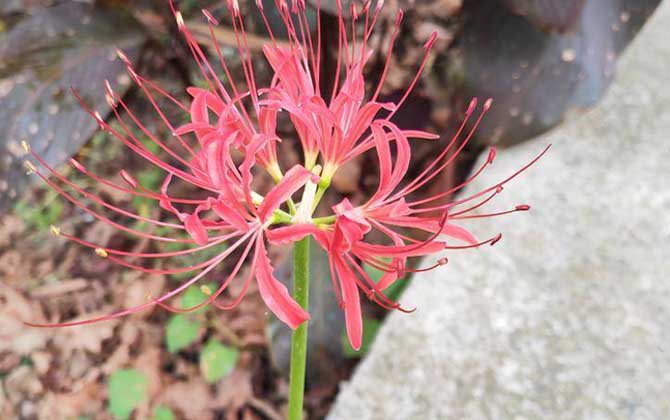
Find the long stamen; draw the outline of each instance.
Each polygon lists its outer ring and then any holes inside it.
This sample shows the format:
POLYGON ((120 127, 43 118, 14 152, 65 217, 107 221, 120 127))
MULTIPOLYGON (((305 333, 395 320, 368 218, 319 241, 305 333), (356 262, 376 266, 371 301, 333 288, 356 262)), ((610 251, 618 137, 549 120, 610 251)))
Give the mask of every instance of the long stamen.
POLYGON ((205 183, 201 180, 163 161, 145 147, 130 141, 103 120, 99 113, 91 110, 85 103, 76 90, 72 89, 73 93, 80 103, 83 109, 93 117, 102 129, 110 133, 116 138, 122 142, 134 152, 156 166, 188 182, 210 191, 217 192, 213 187, 205 183))
POLYGON ((245 248, 242 255, 231 272, 226 279, 215 292, 210 294, 207 299, 204 300, 200 303, 188 308, 179 308, 163 303, 158 303, 162 308, 175 313, 186 313, 195 311, 214 302, 227 288, 230 283, 236 276, 242 266, 248 255, 250 250, 254 243, 254 241, 250 240, 245 248))
POLYGON ((164 302, 179 294, 195 283, 217 266, 219 262, 223 260, 223 259, 216 261, 189 280, 183 283, 178 287, 158 298, 137 306, 119 311, 106 315, 80 321, 46 324, 23 322, 28 326, 44 328, 65 327, 85 325, 108 320, 120 318, 154 306, 159 303, 164 302))
POLYGON ((409 96, 412 91, 417 83, 420 77, 427 62, 434 43, 437 37, 437 33, 435 31, 429 38, 427 42, 424 45, 425 52, 424 56, 416 73, 415 76, 401 98, 396 104, 397 108, 389 113, 386 118, 386 120, 390 120, 395 114, 409 96))
POLYGON ((125 257, 155 259, 170 257, 183 256, 199 252, 222 244, 237 236, 241 235, 238 231, 218 238, 212 238, 213 240, 207 244, 187 249, 177 251, 152 253, 142 252, 132 252, 114 249, 106 247, 84 240, 58 229, 57 236, 61 236, 80 245, 93 249, 103 249, 107 254, 125 256, 125 257))
MULTIPOLYGON (((401 190, 401 193, 397 193, 393 197, 398 197, 412 193, 423 186, 438 175, 449 165, 455 160, 471 139, 486 113, 490 109, 491 103, 491 98, 484 103, 483 109, 466 137, 459 146, 438 168, 434 169, 435 164, 445 157, 448 151, 455 144, 454 140, 458 138, 454 136, 454 138, 440 155, 409 185, 401 190)), ((442 193, 444 197, 446 194, 442 193)), ((460 134, 460 131, 456 134, 460 134)))
MULTIPOLYGON (((499 188, 512 180, 532 166, 551 148, 551 143, 540 153, 529 162, 503 180, 488 188, 482 190, 467 197, 439 206, 438 208, 446 209, 454 207, 458 205, 463 204, 478 198, 491 192, 499 189, 499 188)), ((412 206, 436 200, 441 198, 445 195, 442 193, 430 197, 410 204, 412 206)))
POLYGON ((445 245, 443 249, 458 250, 474 248, 478 247, 482 245, 488 244, 492 246, 494 245, 502 239, 502 234, 498 233, 493 237, 484 241, 474 244, 465 245, 459 246, 453 246, 445 245))
POLYGON ((95 218, 125 232, 144 238, 167 242, 171 242, 194 243, 194 240, 170 238, 151 234, 127 227, 115 222, 108 218, 90 209, 86 205, 69 194, 34 167, 34 171, 41 179, 62 196, 76 206, 95 218))
POLYGON ((385 82, 390 65, 394 47, 399 31, 400 26, 403 18, 403 13, 400 9, 397 14, 395 24, 390 41, 389 42, 389 46, 385 61, 384 67, 375 91, 372 97, 371 101, 376 101, 385 82))
MULTIPOLYGON (((477 171, 476 171, 462 182, 451 188, 438 194, 441 198, 446 197, 459 191, 464 188, 477 178, 485 169, 491 165, 493 161, 491 152, 489 155, 489 159, 480 166, 477 171)), ((418 209, 413 209, 411 213, 423 213, 438 210, 443 208, 443 206, 434 206, 418 209)), ((502 192, 502 186, 500 186, 493 195, 502 192)), ((413 202, 410 206, 416 206, 422 204, 419 202, 413 202)), ((490 196, 485 202, 476 206, 479 207, 494 197, 490 196)), ((491 149, 492 153, 496 149, 491 149)), ((432 198, 432 196, 428 198, 432 198)))
POLYGON ((472 219, 483 218, 494 217, 513 213, 522 211, 526 211, 530 210, 530 206, 523 204, 525 205, 517 205, 514 209, 492 213, 461 216, 452 216, 451 219, 461 220, 472 219))

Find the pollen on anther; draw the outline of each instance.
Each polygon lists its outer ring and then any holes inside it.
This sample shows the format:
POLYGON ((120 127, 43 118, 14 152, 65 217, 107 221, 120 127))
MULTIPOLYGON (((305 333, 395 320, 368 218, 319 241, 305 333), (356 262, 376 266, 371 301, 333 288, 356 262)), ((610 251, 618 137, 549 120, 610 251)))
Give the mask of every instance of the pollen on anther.
MULTIPOLYGON (((230 7, 232 7, 233 11, 236 16, 239 16, 240 9, 239 8, 239 4, 237 0, 228 0, 230 7)), ((282 6, 288 8, 285 1, 282 1, 280 5, 280 9, 281 7, 282 6)))
POLYGON ((102 258, 107 258, 109 254, 108 253, 107 251, 102 248, 96 248, 95 251, 96 255, 97 255, 102 258))
POLYGON ((204 294, 208 296, 211 296, 212 294, 212 292, 210 288, 206 285, 201 285, 200 287, 200 291, 204 294))
POLYGON ((31 175, 37 172, 37 170, 33 163, 30 161, 26 160, 25 162, 24 160, 24 165, 27 171, 26 175, 31 175))
POLYGON ((23 140, 21 141, 21 145, 23 149, 26 153, 30 152, 30 146, 27 141, 23 140))
POLYGON ((485 111, 489 110, 492 104, 493 100, 492 98, 488 98, 485 102, 483 106, 484 111, 485 111))
POLYGON ((111 108, 115 108, 116 106, 115 96, 110 84, 109 81, 105 80, 105 97, 108 104, 111 108))
POLYGON ((176 11, 175 14, 175 18, 177 25, 180 30, 185 28, 185 24, 183 18, 183 17, 180 11, 176 11))
POLYGON ((125 63, 125 64, 130 65, 130 61, 125 53, 119 49, 118 50, 117 48, 116 53, 119 59, 125 63))
POLYGON ((218 25, 219 23, 217 19, 215 19, 213 15, 206 9, 202 9, 202 13, 204 14, 208 21, 214 25, 218 25))
POLYGON ((94 112, 94 117, 98 123, 101 129, 104 129, 105 127, 101 114, 97 111, 94 112))
POLYGON ((86 168, 79 162, 75 159, 74 158, 70 158, 70 163, 73 167, 82 172, 86 172, 86 168))
POLYGON ((54 236, 60 236, 61 232, 60 228, 54 225, 50 225, 50 229, 49 227, 50 233, 54 236))

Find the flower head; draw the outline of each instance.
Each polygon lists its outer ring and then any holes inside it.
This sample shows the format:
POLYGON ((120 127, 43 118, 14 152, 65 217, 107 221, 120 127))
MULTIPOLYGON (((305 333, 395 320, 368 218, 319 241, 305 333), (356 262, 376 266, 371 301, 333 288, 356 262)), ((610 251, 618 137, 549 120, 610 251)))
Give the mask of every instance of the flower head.
MULTIPOLYGON (((209 303, 223 309, 235 308, 254 279, 269 310, 293 329, 309 318, 309 314, 293 300, 285 286, 274 277, 266 243, 289 244, 310 235, 328 252, 334 291, 345 312, 347 332, 353 348, 360 348, 362 331, 360 293, 384 307, 406 310, 383 294, 385 289, 410 271, 408 259, 451 250, 497 243, 500 233, 482 242, 458 224, 460 220, 500 215, 530 208, 524 204, 500 213, 471 215, 471 211, 482 207, 502 191, 503 185, 538 159, 486 190, 446 203, 445 199, 465 186, 495 160, 493 148, 486 163, 461 184, 440 193, 424 196, 422 192, 463 150, 492 101, 487 100, 471 128, 466 131, 466 123, 477 109, 477 100, 473 100, 455 137, 440 148, 434 159, 415 178, 407 179, 413 141, 437 141, 438 136, 425 132, 400 129, 391 119, 418 81, 436 37, 434 33, 425 43, 425 55, 405 93, 395 102, 380 102, 379 96, 387 74, 402 15, 399 11, 381 77, 367 93, 364 68, 372 52, 368 43, 380 13, 382 1, 372 10, 368 1, 361 8, 352 4, 350 21, 345 20, 339 0, 337 64, 333 70, 332 93, 325 99, 321 91, 321 31, 318 23, 315 35, 309 27, 304 1, 276 1, 277 10, 284 23, 288 39, 281 42, 272 32, 261 3, 257 4, 270 38, 262 51, 274 74, 268 87, 258 88, 243 19, 237 0, 229 0, 228 5, 242 67, 243 80, 235 80, 216 41, 212 43, 215 60, 210 60, 187 27, 179 11, 170 7, 207 86, 187 88, 191 104, 184 105, 153 82, 137 74, 127 56, 118 52, 130 75, 152 105, 157 116, 168 128, 175 139, 163 140, 151 132, 106 82, 106 96, 118 123, 111 125, 80 101, 101 128, 166 175, 158 192, 147 189, 124 169, 116 181, 98 176, 74 159, 69 162, 78 171, 103 186, 131 196, 148 198, 173 217, 168 221, 154 219, 114 205, 55 171, 37 153, 31 153, 47 172, 28 162, 30 169, 64 197, 90 215, 122 231, 151 241, 186 244, 188 249, 165 252, 133 252, 100 246, 54 227, 51 232, 90 248, 99 256, 129 268, 155 274, 195 273, 192 277, 173 290, 136 307, 91 320, 50 324, 57 326, 75 325, 118 317, 156 305, 178 312, 191 311, 209 303), (333 207, 331 216, 312 217, 338 168, 362 153, 375 153, 379 164, 379 182, 375 193, 362 204, 345 199, 333 207), (216 290, 209 290, 207 301, 190 308, 174 308, 169 301, 232 256, 239 258, 216 290), (277 133, 278 113, 287 113, 303 152, 303 164, 283 170, 278 159, 277 144, 283 140, 277 133), (152 269, 150 261, 197 253, 227 243, 224 251, 189 267, 152 269), (187 123, 175 127, 158 105, 159 97, 174 104, 190 117, 187 123), (175 234, 150 233, 115 221, 120 216, 169 230, 175 234), (271 175, 275 185, 262 194, 252 187, 259 170, 271 175), (202 192, 196 197, 179 197, 170 186, 182 182, 202 192), (222 296, 232 281, 243 281, 242 294, 225 303, 222 296), (381 281, 374 282, 361 267, 364 263, 384 271, 381 281), (387 240, 378 243, 370 241, 372 231, 387 240), (238 280, 243 265, 250 266, 249 274, 238 280), (97 204, 100 212, 86 206, 85 200, 97 204), (153 143, 162 153, 154 153, 145 141, 153 143), (147 140, 143 141, 134 134, 138 129, 147 140), (300 192, 301 199, 296 204, 292 199, 300 192)), ((217 21, 207 10, 203 11, 213 37, 217 21)), ((443 256, 433 268, 447 263, 443 256)))

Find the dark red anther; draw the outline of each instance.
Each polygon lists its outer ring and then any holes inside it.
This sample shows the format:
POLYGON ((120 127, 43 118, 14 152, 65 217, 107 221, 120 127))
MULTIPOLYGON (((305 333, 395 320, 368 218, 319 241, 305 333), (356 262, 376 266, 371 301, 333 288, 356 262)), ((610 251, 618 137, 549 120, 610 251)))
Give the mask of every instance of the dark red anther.
POLYGON ((400 25, 403 19, 404 14, 402 10, 398 10, 396 17, 395 25, 398 26, 400 25))
POLYGON ((497 154, 497 151, 495 147, 492 147, 489 152, 489 153, 487 161, 490 164, 492 164, 497 154))
POLYGON ((433 32, 429 38, 424 45, 424 49, 428 51, 432 49, 434 43, 437 37, 437 32, 433 32))
POLYGON ((502 239, 502 233, 499 233, 491 240, 490 245, 492 246, 494 245, 502 239))
POLYGON ((136 179, 129 174, 124 170, 122 169, 119 173, 119 174, 124 181, 133 188, 137 188, 138 187, 138 183, 136 179))
POLYGON ((467 118, 473 113, 475 108, 476 108, 478 102, 477 98, 472 98, 472 99, 469 104, 468 108, 466 112, 466 118, 467 118))
POLYGON ((518 211, 526 211, 530 210, 530 206, 526 204, 522 204, 524 205, 517 205, 515 209, 518 211))

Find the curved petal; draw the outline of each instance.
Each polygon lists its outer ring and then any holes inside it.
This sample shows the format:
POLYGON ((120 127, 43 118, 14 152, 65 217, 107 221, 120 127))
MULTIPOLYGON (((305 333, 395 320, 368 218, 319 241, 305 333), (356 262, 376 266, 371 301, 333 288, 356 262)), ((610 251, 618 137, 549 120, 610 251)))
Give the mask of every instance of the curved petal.
POLYGON ((186 230, 192 237, 198 245, 205 245, 208 241, 208 236, 207 231, 204 226, 197 213, 185 215, 183 222, 184 226, 186 230))
POLYGON ((345 314, 345 321, 348 338, 351 345, 355 350, 359 350, 362 344, 362 333, 363 327, 360 300, 355 274, 347 265, 339 255, 332 258, 340 283, 342 291, 342 296, 345 314))
POLYGON ((287 172, 278 184, 274 186, 272 190, 266 195, 263 201, 258 207, 257 211, 261 222, 265 222, 270 215, 294 193, 304 186, 306 182, 314 177, 314 174, 300 165, 296 165, 287 172))
POLYGON ((256 277, 261 297, 269 309, 283 322, 293 329, 297 328, 301 324, 310 318, 309 314, 290 296, 286 287, 273 276, 273 270, 268 257, 264 242, 263 235, 259 234, 256 241, 256 246, 253 269, 256 277))
POLYGON ((298 241, 311 234, 317 235, 319 230, 314 224, 295 224, 266 231, 266 236, 270 243, 277 245, 286 245, 298 241))

